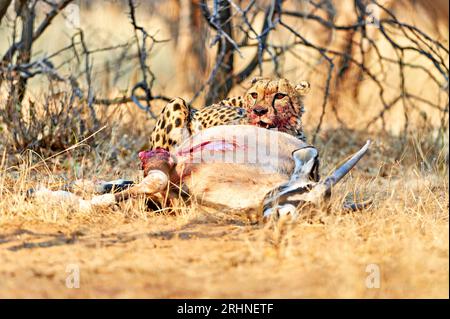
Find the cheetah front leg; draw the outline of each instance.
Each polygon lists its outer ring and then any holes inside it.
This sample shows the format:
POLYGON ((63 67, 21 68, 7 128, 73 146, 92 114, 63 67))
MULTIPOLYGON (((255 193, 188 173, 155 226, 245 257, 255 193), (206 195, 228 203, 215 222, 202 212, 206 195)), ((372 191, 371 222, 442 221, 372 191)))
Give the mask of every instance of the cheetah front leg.
POLYGON ((165 106, 160 115, 150 136, 150 148, 153 149, 161 148, 171 152, 175 146, 180 144, 182 141, 191 136, 190 126, 189 124, 192 110, 182 98, 175 98, 165 106))

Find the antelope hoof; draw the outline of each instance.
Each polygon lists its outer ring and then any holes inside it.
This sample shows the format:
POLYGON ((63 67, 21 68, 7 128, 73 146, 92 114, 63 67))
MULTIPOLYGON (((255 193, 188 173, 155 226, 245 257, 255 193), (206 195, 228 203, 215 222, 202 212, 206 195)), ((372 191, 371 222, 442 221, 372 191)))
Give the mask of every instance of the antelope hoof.
POLYGON ((143 194, 150 195, 157 193, 161 191, 165 190, 169 182, 168 177, 165 173, 159 170, 150 170, 147 175, 142 181, 139 185, 140 185, 140 189, 143 194))

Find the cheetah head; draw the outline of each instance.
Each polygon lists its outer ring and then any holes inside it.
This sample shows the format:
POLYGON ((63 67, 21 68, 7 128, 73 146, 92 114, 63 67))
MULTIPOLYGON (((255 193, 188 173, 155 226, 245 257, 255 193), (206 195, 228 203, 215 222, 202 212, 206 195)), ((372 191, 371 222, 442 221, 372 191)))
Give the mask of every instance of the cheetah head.
POLYGON ((292 85, 287 79, 281 79, 273 80, 261 78, 252 79, 252 85, 245 95, 245 104, 250 124, 259 126, 265 128, 276 128, 281 131, 286 132, 293 128, 298 128, 301 124, 301 117, 304 111, 303 104, 303 97, 310 91, 310 84, 306 81, 302 81, 296 85, 292 85))

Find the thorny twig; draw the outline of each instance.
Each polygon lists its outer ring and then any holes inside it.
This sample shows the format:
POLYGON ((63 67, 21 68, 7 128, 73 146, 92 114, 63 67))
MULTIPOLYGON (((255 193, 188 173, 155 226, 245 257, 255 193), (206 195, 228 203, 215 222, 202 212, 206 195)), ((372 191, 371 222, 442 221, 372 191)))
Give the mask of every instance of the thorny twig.
MULTIPOLYGON (((290 53, 297 55, 296 50, 303 48, 316 53, 320 58, 318 64, 325 62, 327 67, 323 90, 323 96, 320 117, 313 136, 313 142, 320 132, 331 95, 335 99, 339 97, 335 91, 351 70, 357 70, 355 97, 361 82, 366 78, 375 84, 378 91, 378 98, 381 105, 381 111, 366 123, 368 128, 377 123, 381 123, 382 129, 386 130, 385 115, 400 101, 405 115, 404 134, 408 132, 410 108, 419 110, 418 103, 432 107, 442 113, 448 112, 446 107, 423 98, 419 98, 417 93, 412 92, 405 74, 410 69, 422 71, 435 85, 436 89, 448 97, 449 72, 448 63, 449 51, 447 47, 415 26, 398 20, 391 10, 375 0, 368 1, 354 0, 354 20, 346 24, 338 24, 334 21, 337 14, 335 2, 331 0, 317 2, 310 0, 304 2, 303 8, 310 6, 311 10, 291 10, 284 1, 271 1, 262 7, 255 1, 245 2, 245 7, 233 0, 223 1, 212 1, 213 13, 208 9, 208 1, 202 0, 201 7, 206 21, 216 33, 216 38, 226 34, 223 38, 232 44, 231 48, 236 51, 244 47, 257 47, 256 54, 249 64, 240 73, 231 68, 226 80, 232 78, 234 84, 239 84, 251 75, 257 67, 261 76, 265 61, 271 61, 276 74, 280 74, 278 62, 281 56, 290 53), (318 24, 330 33, 329 42, 334 37, 345 34, 344 38, 348 42, 340 49, 331 49, 331 46, 317 43, 310 39, 293 23, 293 19, 318 24), (228 32, 223 28, 223 24, 213 23, 214 15, 230 7, 234 10, 229 19, 235 20, 234 32, 228 32), (385 81, 386 73, 389 67, 396 67, 399 75, 398 94, 393 97, 387 95, 387 91, 392 91, 391 85, 385 81), (272 43, 271 34, 278 26, 293 35, 293 41, 282 46, 272 43), (386 56, 380 47, 379 36, 387 41, 394 51, 396 57, 386 56), (261 11, 265 11, 263 27, 259 35, 255 29, 254 19, 261 11), (431 63, 431 68, 405 57, 406 52, 416 54, 431 63), (373 16, 369 9, 369 4, 371 9, 378 8, 381 16, 373 16), (400 41, 399 34, 407 41, 400 41), (374 65, 378 65, 379 70, 375 71, 374 65), (372 53, 375 58, 367 59, 372 53), (334 78, 336 87, 332 85, 334 78)), ((207 87, 223 86, 224 80, 218 81, 216 74, 223 61, 223 51, 218 51, 215 63, 209 76, 201 90, 195 94, 194 99, 207 87)), ((339 116, 335 100, 333 100, 332 111, 341 125, 345 124, 339 116)))
MULTIPOLYGON (((65 0, 55 1, 38 0, 28 1, 20 0, 16 8, 16 15, 12 30, 13 43, 0 58, 0 89, 4 80, 8 80, 9 94, 6 104, 0 105, 0 121, 8 126, 17 149, 23 149, 29 147, 41 147, 46 143, 50 147, 53 142, 47 139, 47 132, 42 138, 42 131, 46 125, 50 125, 50 135, 53 130, 60 148, 74 136, 72 131, 66 142, 57 136, 60 129, 65 127, 69 133, 73 124, 71 118, 80 118, 84 104, 90 112, 90 120, 95 124, 88 130, 95 130, 101 125, 93 105, 116 105, 134 102, 140 106, 143 100, 148 104, 145 109, 151 114, 149 101, 157 99, 167 101, 171 99, 163 95, 152 95, 150 90, 153 84, 154 76, 151 71, 146 65, 147 51, 152 49, 155 43, 165 42, 156 39, 136 24, 134 6, 132 6, 132 19, 135 30, 135 39, 138 46, 138 55, 129 54, 130 42, 98 48, 90 49, 83 30, 79 28, 71 38, 70 44, 49 55, 39 56, 34 56, 31 49, 34 42, 45 32, 52 22, 72 1, 65 0), (94 65, 93 54, 124 48, 123 52, 118 58, 118 64, 125 60, 138 58, 143 72, 144 80, 133 87, 131 96, 124 95, 117 98, 105 98, 97 97, 95 93, 94 65), (43 75, 47 77, 49 85, 47 96, 65 96, 61 101, 61 107, 55 107, 49 104, 56 103, 47 97, 44 103, 44 112, 48 112, 48 123, 40 122, 32 120, 36 117, 35 104, 31 99, 27 108, 22 108, 22 100, 25 94, 28 79, 43 75), (35 23, 36 5, 40 1, 51 8, 39 23, 35 23), (67 83, 72 89, 70 93, 64 94, 58 88, 55 92, 55 83, 67 83), (145 96, 136 95, 136 88, 144 88, 145 96), (18 41, 16 29, 22 30, 22 36, 18 41), (138 32, 142 32, 143 36, 142 46, 139 40, 138 32), (151 47, 147 48, 147 38, 152 40, 151 47), (24 112, 29 112, 29 120, 23 117, 24 112), (66 74, 62 69, 65 65, 70 72, 66 74), (72 68, 70 64, 78 66, 78 72, 72 68), (59 62, 55 66, 54 61, 60 61, 60 57, 64 58, 63 62, 59 62), (80 79, 84 79, 86 85, 80 85, 80 79), (86 103, 75 103, 77 99, 86 103), (21 28, 19 22, 26 26, 21 28), (151 76, 149 83, 147 74, 151 76), (66 115, 62 116, 65 111, 66 115)), ((78 120, 79 134, 84 135, 87 129, 85 120, 78 120)), ((118 69, 114 82, 118 80, 121 75, 118 69)))
MULTIPOLYGON (((353 17, 346 23, 335 23, 339 12, 338 2, 331 0, 316 1, 308 0, 294 4, 280 0, 261 1, 211 0, 199 0, 199 5, 204 18, 204 23, 212 29, 212 46, 217 46, 215 61, 208 76, 194 96, 191 103, 207 89, 207 102, 214 102, 226 96, 234 85, 238 85, 254 74, 265 75, 269 66, 273 67, 273 73, 281 77, 286 71, 280 61, 289 54, 301 61, 297 69, 304 67, 320 72, 320 67, 325 66, 324 84, 319 119, 313 137, 314 141, 322 129, 325 116, 330 108, 340 125, 347 124, 339 116, 338 102, 340 87, 351 78, 354 89, 354 98, 358 98, 360 84, 365 80, 374 84, 380 107, 373 117, 366 120, 368 128, 380 123, 382 129, 386 129, 386 116, 397 105, 403 109, 405 122, 403 131, 406 135, 411 119, 410 110, 421 111, 420 106, 427 106, 442 114, 442 128, 447 127, 449 70, 448 61, 449 51, 446 45, 434 39, 415 26, 399 20, 390 8, 374 0, 353 0, 353 17), (431 100, 412 90, 406 73, 410 70, 423 73, 437 89, 439 101, 431 100), (307 23, 321 28, 327 37, 326 42, 311 38, 299 26, 307 23), (246 65, 240 70, 236 70, 235 58, 244 56, 244 49, 254 48, 253 54, 246 65), (282 45, 274 36, 274 29, 292 35, 282 45), (380 39, 388 43, 395 54, 388 56, 380 45, 380 39), (398 75, 398 83, 387 83, 387 75, 394 69, 398 75), (380 16, 371 16, 369 6, 380 9, 380 16), (343 38, 342 45, 331 43, 339 37, 343 38), (316 58, 315 63, 304 59, 309 55, 316 58), (448 97, 443 102, 441 95, 448 97), (421 58, 422 62, 417 62, 417 57, 421 58)), ((137 1, 127 0, 130 18, 134 31, 134 44, 137 48, 137 54, 127 53, 133 42, 96 49, 88 49, 81 30, 75 35, 70 45, 49 56, 15 61, 19 51, 26 52, 24 40, 16 40, 16 30, 21 30, 18 17, 12 20, 13 42, 0 59, 0 82, 6 79, 10 87, 14 86, 18 77, 23 80, 45 74, 51 81, 68 82, 72 88, 71 100, 84 97, 83 91, 87 90, 87 104, 92 111, 95 104, 112 105, 133 102, 152 116, 151 101, 157 99, 169 101, 169 97, 151 94, 155 77, 148 65, 148 53, 156 43, 163 42, 148 33, 136 20, 137 1), (110 99, 96 97, 93 88, 92 56, 95 52, 122 49, 116 65, 120 65, 130 58, 137 59, 142 80, 132 87, 130 96, 125 95, 110 99), (74 57, 85 64, 79 74, 62 75, 60 68, 74 59, 68 59, 56 66, 52 65, 53 59, 70 51, 74 51, 74 57), (79 77, 86 79, 85 85, 80 85, 79 77), (137 96, 138 89, 144 90, 144 94, 137 96)), ((44 2, 51 8, 41 22, 36 24, 31 36, 32 42, 39 39, 55 18, 72 0, 53 1, 35 0, 44 2)), ((116 73, 113 83, 117 83, 122 71, 116 73)))
POLYGON ((147 66, 146 61, 148 56, 147 51, 147 40, 149 37, 152 41, 152 48, 155 43, 166 42, 163 40, 158 40, 153 36, 147 33, 147 32, 143 27, 138 25, 136 19, 136 5, 133 0, 128 0, 129 12, 131 23, 134 29, 134 36, 137 47, 142 78, 142 81, 138 83, 132 88, 131 95, 132 100, 139 108, 148 112, 153 119, 157 118, 152 111, 150 101, 157 99, 162 99, 159 97, 154 97, 151 90, 155 81, 155 77, 151 69, 147 66), (145 98, 146 106, 143 106, 140 101, 136 96, 136 91, 140 89, 144 90, 146 99, 145 98), (139 32, 142 38, 141 43, 139 40, 139 32), (148 80, 148 75, 150 76, 150 80, 148 80))

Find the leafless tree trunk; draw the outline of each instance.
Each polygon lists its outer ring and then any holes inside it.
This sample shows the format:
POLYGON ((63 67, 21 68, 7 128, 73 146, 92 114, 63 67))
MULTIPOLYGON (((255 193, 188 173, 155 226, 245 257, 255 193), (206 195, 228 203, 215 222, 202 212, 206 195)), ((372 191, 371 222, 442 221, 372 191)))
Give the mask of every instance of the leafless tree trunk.
MULTIPOLYGON (((216 64, 211 77, 215 81, 210 81, 210 86, 205 98, 206 105, 208 105, 225 98, 233 86, 233 80, 230 74, 233 74, 234 61, 233 56, 234 52, 232 28, 231 6, 228 0, 216 0, 214 3, 213 14, 206 13, 205 16, 212 27, 218 31, 214 42, 218 42, 216 57, 216 64)), ((203 2, 204 10, 207 10, 205 2, 203 2)))
POLYGON ((9 6, 12 1, 13 0, 0 0, 0 24, 2 20, 2 19, 6 13, 7 10, 9 6))
MULTIPOLYGON (((30 4, 27 0, 22 0, 16 2, 16 12, 18 16, 20 16, 22 27, 21 42, 16 63, 19 64, 26 64, 30 62, 32 53, 33 37, 34 26, 35 16, 35 4, 30 4)), ((13 99, 16 94, 17 98, 16 103, 21 103, 24 97, 28 78, 19 76, 16 86, 15 94, 10 94, 13 99)))
POLYGON ((207 67, 206 47, 205 24, 202 18, 201 11, 199 4, 199 0, 179 0, 179 19, 176 45, 179 56, 177 60, 177 75, 181 77, 182 90, 196 91, 200 88, 201 84, 198 80, 204 78, 207 67))

